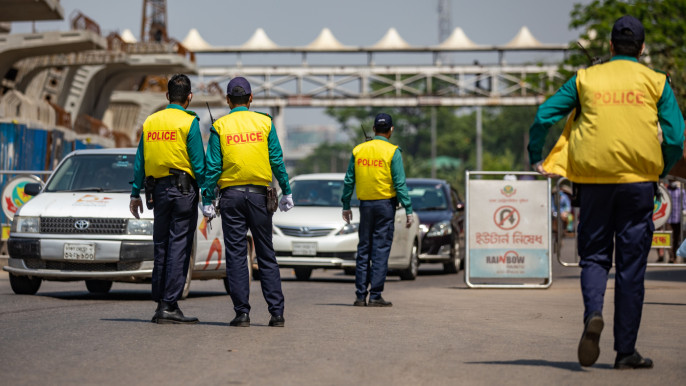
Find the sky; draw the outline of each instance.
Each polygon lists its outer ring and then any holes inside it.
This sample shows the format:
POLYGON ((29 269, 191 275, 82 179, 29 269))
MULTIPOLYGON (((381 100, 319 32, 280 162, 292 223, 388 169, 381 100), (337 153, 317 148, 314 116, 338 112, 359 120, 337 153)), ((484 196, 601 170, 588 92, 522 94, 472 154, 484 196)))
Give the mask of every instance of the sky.
MULTIPOLYGON (((196 28, 209 44, 220 46, 239 46, 249 39, 257 28, 263 28, 269 37, 279 46, 304 46, 314 40, 326 26, 342 44, 356 46, 371 46, 381 39, 391 26, 412 46, 434 45, 439 43, 438 0, 278 0, 195 0, 191 1, 167 0, 168 34, 181 42, 191 28, 196 28)), ((568 28, 571 12, 575 3, 587 4, 591 0, 450 0, 451 28, 461 27, 467 36, 477 44, 500 45, 509 42, 523 26, 527 26, 535 38, 544 43, 563 44, 576 39, 580 32, 568 28)), ((97 1, 90 0, 60 0, 65 16, 65 21, 44 21, 35 23, 36 31, 68 30, 70 16, 78 10, 97 22, 104 36, 114 31, 120 33, 129 28, 139 40, 142 16, 142 0, 97 1)), ((319 112, 286 111, 286 125, 333 123, 319 112)), ((235 55, 202 54, 197 57, 198 65, 231 65, 235 63, 235 55)), ((266 57, 241 57, 243 63, 271 61, 277 64, 299 63, 300 56, 279 54, 266 57)), ((420 57, 390 54, 377 60, 395 63, 426 60, 420 57)), ((13 23, 11 33, 31 33, 34 24, 29 22, 13 23)), ((307 57, 312 63, 343 60, 336 56, 316 57, 307 57)), ((453 55, 453 61, 472 63, 474 54, 453 55)), ((545 60, 545 54, 529 53, 525 60, 534 61, 545 60)), ((481 59, 482 63, 498 60, 496 56, 481 59)), ((354 59, 366 63, 366 57, 359 55, 354 59)))

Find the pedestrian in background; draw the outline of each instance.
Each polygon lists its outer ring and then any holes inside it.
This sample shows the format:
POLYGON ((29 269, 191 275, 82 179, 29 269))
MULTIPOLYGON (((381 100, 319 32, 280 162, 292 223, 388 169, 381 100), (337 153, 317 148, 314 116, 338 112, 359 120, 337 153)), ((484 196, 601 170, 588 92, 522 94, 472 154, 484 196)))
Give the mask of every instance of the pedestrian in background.
POLYGON ((154 259, 152 278, 152 298, 159 304, 151 321, 159 324, 172 323, 198 323, 198 318, 184 316, 177 304, 182 295, 188 271, 198 214, 199 187, 204 183, 205 158, 198 117, 194 112, 187 110, 192 98, 191 83, 187 75, 179 74, 169 79, 167 97, 169 104, 165 109, 149 116, 144 123, 134 165, 134 174, 130 205, 130 210, 134 217, 138 218, 143 209, 140 193, 145 181, 146 200, 154 202, 154 223, 153 227, 154 259))
POLYGON ((341 199, 343 206, 342 218, 348 224, 353 220, 350 205, 353 190, 357 185, 357 196, 360 201, 360 222, 358 232, 359 236, 355 275, 356 299, 353 306, 390 307, 392 303, 383 299, 381 294, 383 290, 388 268, 388 260, 393 238, 395 211, 399 199, 406 212, 406 227, 410 227, 413 222, 411 201, 408 194, 400 148, 388 142, 394 130, 391 116, 382 112, 375 117, 374 126, 375 137, 371 140, 356 146, 353 151, 344 181, 344 188, 341 199), (369 294, 369 301, 367 304, 367 294, 369 294))
POLYGON ((581 273, 581 286, 584 303, 584 329, 578 348, 578 358, 581 366, 592 366, 599 357, 599 340, 604 324, 602 314, 605 291, 614 249, 616 275, 615 280, 614 349, 617 353, 614 365, 616 369, 653 368, 652 360, 642 357, 635 348, 641 318, 644 295, 644 277, 654 229, 652 218, 657 181, 664 176, 682 155, 684 136, 684 121, 666 75, 650 69, 637 61, 644 49, 644 28, 639 20, 631 16, 623 16, 613 24, 610 46, 612 57, 609 62, 580 70, 539 108, 530 131, 529 156, 535 170, 547 176, 555 176, 549 172, 560 165, 565 177, 578 185, 580 208, 578 239, 581 273), (580 110, 568 133, 566 152, 557 152, 542 164, 542 149, 548 129, 556 122, 569 114, 578 105, 580 110))
POLYGON ((672 231, 672 243, 671 254, 669 260, 670 264, 676 263, 677 251, 681 243, 681 231, 682 233, 681 224, 683 211, 686 206, 686 194, 680 182, 676 181, 671 181, 668 188, 672 205, 671 211, 667 221, 672 231))
POLYGON ((228 283, 236 317, 230 322, 231 326, 249 327, 250 323, 249 284, 250 279, 247 264, 247 231, 251 231, 259 267, 262 291, 271 315, 269 326, 284 327, 284 300, 279 269, 272 243, 272 212, 267 210, 267 191, 273 175, 280 185, 282 197, 279 203, 280 210, 287 211, 293 207, 292 195, 277 132, 269 115, 248 110, 253 98, 249 82, 243 76, 231 79, 227 87, 227 102, 231 110, 229 114, 217 119, 211 129, 207 152, 207 175, 203 198, 212 201, 215 197, 215 189, 218 183, 221 193, 219 204, 226 252, 228 283))

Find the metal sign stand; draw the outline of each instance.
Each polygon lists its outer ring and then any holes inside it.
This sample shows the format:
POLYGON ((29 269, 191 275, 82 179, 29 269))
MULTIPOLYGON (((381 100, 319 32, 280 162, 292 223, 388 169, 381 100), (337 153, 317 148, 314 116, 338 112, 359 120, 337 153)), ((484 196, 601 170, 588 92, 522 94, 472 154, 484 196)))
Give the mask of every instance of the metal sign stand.
POLYGON ((534 177, 540 175, 534 172, 506 172, 466 171, 466 243, 465 282, 471 288, 548 288, 552 283, 551 201, 550 179, 538 180, 534 177), (478 179, 472 179, 473 175, 482 176, 478 179), (503 178, 512 175, 519 178, 503 178))

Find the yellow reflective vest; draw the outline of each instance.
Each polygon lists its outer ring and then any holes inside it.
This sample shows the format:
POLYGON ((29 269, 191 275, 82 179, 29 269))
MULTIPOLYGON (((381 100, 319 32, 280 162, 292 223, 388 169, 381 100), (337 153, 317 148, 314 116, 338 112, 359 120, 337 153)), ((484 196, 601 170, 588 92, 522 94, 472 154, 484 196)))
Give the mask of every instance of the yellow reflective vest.
POLYGON ((353 149, 353 155, 355 159, 355 180, 357 191, 357 197, 361 200, 373 200, 388 199, 396 196, 395 188, 393 184, 391 172, 391 162, 397 148, 397 146, 382 140, 375 139, 361 144, 357 146, 353 149))
POLYGON ((636 62, 625 60, 614 60, 607 63, 578 71, 576 83, 581 108, 581 112, 577 120, 569 119, 561 137, 543 164, 544 170, 564 176, 576 183, 625 183, 657 181, 664 165, 661 148, 657 105, 665 86, 666 76, 636 62))
POLYGON ((170 175, 169 169, 178 169, 186 172, 195 178, 191 165, 187 149, 187 138, 193 121, 197 117, 182 110, 170 108, 149 115, 143 125, 143 132, 144 166, 146 176, 151 176, 155 178, 160 178, 170 175))
POLYGON ((268 139, 272 126, 271 116, 251 111, 235 111, 217 120, 213 125, 219 136, 222 156, 222 171, 217 184, 222 188, 238 185, 251 185, 268 186, 272 179, 272 173, 269 158, 268 139))

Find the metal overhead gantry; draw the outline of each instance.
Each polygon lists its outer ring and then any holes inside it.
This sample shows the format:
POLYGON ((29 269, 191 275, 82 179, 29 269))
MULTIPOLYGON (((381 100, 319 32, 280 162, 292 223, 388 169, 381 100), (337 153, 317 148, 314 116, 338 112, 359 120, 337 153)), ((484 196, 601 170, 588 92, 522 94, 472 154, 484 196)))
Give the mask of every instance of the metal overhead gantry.
POLYGON ((565 53, 569 46, 558 44, 544 44, 535 39, 525 26, 509 43, 499 46, 476 45, 458 28, 440 44, 435 46, 411 46, 402 39, 393 27, 376 44, 366 47, 343 46, 326 27, 311 44, 300 47, 283 47, 277 45, 259 28, 248 41, 240 46, 216 47, 208 45, 194 29, 184 41, 184 45, 198 54, 234 54, 237 62, 232 66, 198 68, 199 91, 203 92, 210 103, 225 104, 222 86, 232 77, 243 76, 251 81, 256 106, 280 108, 294 106, 331 107, 364 106, 474 106, 497 105, 534 105, 542 103, 545 95, 553 91, 548 86, 561 77, 557 63, 534 65, 527 64, 511 65, 503 61, 504 52, 543 51, 565 53), (301 65, 246 66, 242 62, 243 55, 277 53, 301 54, 301 65), (310 65, 307 61, 307 54, 353 54, 366 55, 367 65, 310 65), (446 54, 459 53, 498 54, 497 64, 487 65, 456 65, 444 63, 446 54), (377 65, 374 61, 375 56, 388 53, 406 55, 423 54, 432 58, 426 65, 377 65))
POLYGON ((562 79, 557 65, 455 66, 430 65, 426 66, 317 66, 280 67, 265 66, 222 68, 216 67, 199 69, 200 81, 207 93, 216 95, 216 101, 208 96, 208 101, 221 105, 226 103, 220 84, 236 76, 245 76, 251 83, 256 106, 279 107, 301 106, 322 107, 377 106, 477 106, 500 105, 534 105, 542 103, 545 94, 555 90, 548 89, 551 80, 562 79))

